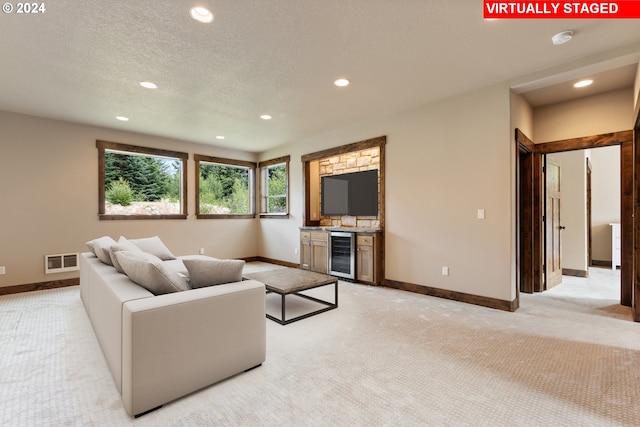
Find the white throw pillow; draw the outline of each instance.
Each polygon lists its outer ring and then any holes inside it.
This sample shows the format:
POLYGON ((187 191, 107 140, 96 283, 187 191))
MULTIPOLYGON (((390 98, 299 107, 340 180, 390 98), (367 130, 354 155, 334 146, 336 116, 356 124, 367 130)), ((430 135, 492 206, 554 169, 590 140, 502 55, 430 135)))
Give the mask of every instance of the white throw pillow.
POLYGON ((97 256, 100 261, 108 265, 112 265, 111 257, 110 252, 110 247, 117 243, 114 239, 109 236, 104 236, 99 238, 86 242, 86 246, 97 256))
POLYGON ((176 258, 161 240, 158 235, 153 237, 127 240, 135 245, 144 252, 151 254, 156 256, 162 260, 167 260, 176 259, 176 258))
POLYGON ((119 264, 127 276, 134 282, 156 295, 171 293, 191 289, 187 280, 176 272, 165 266, 159 258, 151 254, 142 252, 118 251, 115 254, 119 264))
POLYGON ((122 236, 121 236, 116 244, 112 245, 110 248, 110 255, 112 264, 117 271, 124 274, 124 271, 120 265, 115 254, 116 252, 123 251, 139 252, 142 253, 142 250, 122 236))
POLYGON ((191 288, 197 288, 233 282, 242 281, 242 272, 245 262, 244 260, 233 260, 229 259, 225 260, 210 258, 212 259, 183 259, 183 262, 189 273, 190 282, 191 288))

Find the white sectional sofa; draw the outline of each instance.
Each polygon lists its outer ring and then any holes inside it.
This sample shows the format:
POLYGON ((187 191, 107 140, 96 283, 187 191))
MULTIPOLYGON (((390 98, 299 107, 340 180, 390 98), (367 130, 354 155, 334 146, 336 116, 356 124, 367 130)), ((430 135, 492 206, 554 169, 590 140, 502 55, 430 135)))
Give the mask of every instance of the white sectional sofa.
MULTIPOLYGON (((141 415, 164 404, 239 373, 261 365, 266 357, 265 286, 260 282, 249 280, 158 295, 153 294, 110 265, 103 263, 90 251, 80 256, 80 294, 127 413, 133 416, 141 415)), ((172 261, 174 268, 182 262, 179 258, 172 261)))

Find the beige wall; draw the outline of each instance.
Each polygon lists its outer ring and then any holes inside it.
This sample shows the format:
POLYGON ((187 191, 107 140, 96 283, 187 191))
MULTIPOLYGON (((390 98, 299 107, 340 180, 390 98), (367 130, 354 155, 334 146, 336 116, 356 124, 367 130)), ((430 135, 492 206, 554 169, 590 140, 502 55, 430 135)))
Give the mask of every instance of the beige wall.
POLYGON ((630 88, 592 96, 576 100, 534 109, 534 142, 541 143, 626 130, 633 129, 633 90, 630 88))
POLYGON ((506 86, 494 86, 426 106, 387 118, 378 118, 330 133, 309 137, 262 154, 264 159, 291 154, 291 219, 262 221, 260 229, 260 255, 298 263, 299 229, 302 223, 301 155, 383 135, 387 135, 386 156, 386 277, 390 279, 511 301, 515 298, 513 238, 514 198, 514 153, 510 120, 510 94, 506 86), (477 220, 477 209, 485 209, 487 219, 477 220), (441 266, 449 266, 450 276, 441 276, 441 266))
POLYGON ((633 90, 634 98, 634 104, 635 110, 633 111, 638 111, 638 103, 639 101, 638 96, 640 92, 640 63, 636 71, 636 75, 634 83, 634 92, 633 90))
POLYGON ((532 107, 528 103, 521 94, 510 93, 511 105, 511 124, 513 129, 519 128, 529 139, 534 140, 533 111, 532 107))
POLYGON ((258 251, 257 240, 258 220, 196 220, 194 215, 195 191, 193 153, 256 161, 254 154, 223 149, 173 140, 10 113, 0 112, 0 193, 2 200, 0 207, 0 266, 6 266, 6 275, 0 276, 0 287, 78 277, 76 272, 44 275, 44 255, 87 251, 83 242, 104 235, 109 235, 116 239, 121 235, 133 238, 158 235, 176 255, 197 253, 200 248, 205 248, 206 254, 218 257, 238 257, 255 256, 258 251), (97 216, 98 206, 98 183, 96 139, 191 153, 188 165, 188 220, 99 221, 97 216))
POLYGON ((290 262, 299 262, 299 228, 302 224, 302 155, 383 135, 387 136, 386 159, 386 275, 389 279, 510 301, 515 298, 515 154, 512 128, 530 129, 536 140, 554 140, 558 134, 574 136, 630 128, 617 126, 616 119, 624 122, 631 117, 632 92, 601 96, 604 107, 612 122, 576 135, 574 129, 561 128, 542 112, 532 114, 526 102, 510 93, 506 85, 498 85, 434 103, 390 117, 376 118, 334 131, 304 138, 261 154, 259 161, 290 154, 290 217, 286 219, 236 220, 197 220, 193 217, 195 196, 193 179, 189 181, 189 219, 180 221, 97 221, 97 160, 96 139, 190 152, 189 177, 193 176, 193 153, 257 161, 254 155, 201 145, 8 113, 0 113, 0 132, 2 143, 0 192, 8 202, 3 206, 0 223, 0 265, 7 266, 7 274, 0 277, 0 286, 5 286, 74 277, 74 273, 44 276, 43 254, 84 251, 84 241, 102 235, 137 237, 159 234, 176 254, 195 253, 202 246, 210 256, 237 257, 258 255, 290 262), (476 219, 478 209, 485 209, 486 220, 476 219), (441 276, 441 266, 449 266, 450 276, 441 276), (618 105, 627 98, 627 105, 618 105))
MULTIPOLYGON (((632 88, 624 89, 540 108, 534 109, 534 125, 535 141, 538 143, 633 129, 633 110, 634 96, 632 88)), ((609 222, 618 222, 620 218, 620 178, 619 147, 591 150, 592 163, 595 159, 599 165, 592 177, 593 192, 592 197, 592 259, 607 261, 611 259, 609 222)))

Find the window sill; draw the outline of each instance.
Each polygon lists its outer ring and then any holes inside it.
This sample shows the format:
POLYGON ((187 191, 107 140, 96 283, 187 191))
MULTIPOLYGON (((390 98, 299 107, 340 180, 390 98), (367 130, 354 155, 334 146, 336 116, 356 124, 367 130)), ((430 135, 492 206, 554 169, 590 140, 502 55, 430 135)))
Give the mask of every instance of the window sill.
POLYGON ((198 219, 251 219, 255 218, 256 214, 197 214, 196 217, 198 219))
POLYGON ((288 219, 289 217, 289 213, 263 213, 259 214, 260 218, 265 218, 270 219, 268 218, 275 219, 288 219))
POLYGON ((187 219, 187 214, 156 215, 121 215, 103 214, 99 214, 99 220, 158 220, 187 219))

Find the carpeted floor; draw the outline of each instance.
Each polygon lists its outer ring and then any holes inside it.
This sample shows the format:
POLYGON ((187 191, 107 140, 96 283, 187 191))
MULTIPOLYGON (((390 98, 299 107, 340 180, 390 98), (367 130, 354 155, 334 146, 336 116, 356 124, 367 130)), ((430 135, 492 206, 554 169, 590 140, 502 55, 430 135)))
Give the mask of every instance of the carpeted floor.
MULTIPOLYGON (((515 314, 401 291, 340 282, 340 308, 285 326, 267 320, 267 360, 261 367, 189 395, 135 420, 126 414, 79 297, 78 287, 0 296, 0 426, 373 426, 462 425, 520 426, 587 426, 640 425, 640 325, 631 321, 631 309, 617 305, 619 272, 593 268, 590 279, 565 278, 562 285, 542 294, 521 296, 521 307, 515 314)), ((332 286, 315 290, 315 295, 331 300, 332 286)), ((301 304, 291 301, 291 310, 302 309, 301 304)), ((269 309, 276 310, 278 301, 268 301, 269 309)))

